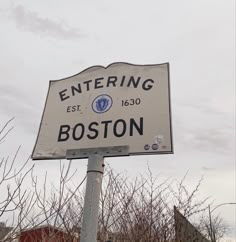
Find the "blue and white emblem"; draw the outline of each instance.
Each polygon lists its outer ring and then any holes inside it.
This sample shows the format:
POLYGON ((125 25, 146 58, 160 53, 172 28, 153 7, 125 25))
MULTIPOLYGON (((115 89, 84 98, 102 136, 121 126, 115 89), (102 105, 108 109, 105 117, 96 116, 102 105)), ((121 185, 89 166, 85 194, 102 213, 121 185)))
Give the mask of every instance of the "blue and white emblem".
POLYGON ((100 95, 95 98, 92 103, 92 108, 94 112, 99 113, 104 113, 108 111, 111 107, 113 102, 111 97, 109 95, 103 94, 104 95, 100 95))

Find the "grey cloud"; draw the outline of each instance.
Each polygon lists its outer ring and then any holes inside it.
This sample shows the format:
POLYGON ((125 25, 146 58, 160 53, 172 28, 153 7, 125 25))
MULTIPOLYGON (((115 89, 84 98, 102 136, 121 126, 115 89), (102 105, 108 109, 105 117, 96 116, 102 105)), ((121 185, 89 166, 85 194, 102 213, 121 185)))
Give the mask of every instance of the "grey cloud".
POLYGON ((225 128, 221 127, 217 128, 211 128, 207 127, 209 128, 195 130, 195 131, 192 136, 191 142, 192 146, 193 147, 197 150, 216 153, 217 154, 226 154, 231 155, 234 148, 233 134, 231 130, 226 127, 225 128))
POLYGON ((201 170, 204 171, 212 171, 216 169, 208 167, 203 166, 202 168, 201 166, 201 170))
POLYGON ((193 136, 193 145, 197 148, 201 150, 210 150, 216 152, 216 153, 220 151, 221 152, 228 152, 232 145, 231 140, 232 142, 231 136, 227 129, 225 129, 221 128, 221 130, 217 129, 211 129, 201 130, 193 136))
POLYGON ((51 19, 47 18, 43 18, 39 16, 37 12, 32 12, 34 11, 27 10, 21 5, 16 5, 18 6, 13 6, 11 10, 10 9, 11 15, 10 13, 11 16, 14 20, 17 26, 18 27, 23 30, 41 35, 55 38, 66 39, 76 39, 82 37, 82 36, 77 29, 69 27, 65 22, 59 21, 55 21, 51 19))
POLYGON ((1 85, 0 88, 0 110, 2 115, 6 115, 10 118, 14 116, 17 121, 18 124, 22 126, 25 131, 30 133, 35 132, 36 129, 37 131, 37 126, 40 120, 36 120, 36 117, 40 118, 40 114, 36 112, 38 109, 34 105, 28 96, 25 92, 21 90, 17 90, 17 88, 7 85, 1 85))
POLYGON ((178 113, 176 113, 175 120, 176 139, 185 147, 204 152, 213 152, 217 154, 226 154, 230 155, 234 149, 234 119, 231 113, 224 112, 218 108, 214 107, 207 102, 198 102, 198 104, 186 101, 186 103, 178 103, 175 109, 178 109, 178 113))

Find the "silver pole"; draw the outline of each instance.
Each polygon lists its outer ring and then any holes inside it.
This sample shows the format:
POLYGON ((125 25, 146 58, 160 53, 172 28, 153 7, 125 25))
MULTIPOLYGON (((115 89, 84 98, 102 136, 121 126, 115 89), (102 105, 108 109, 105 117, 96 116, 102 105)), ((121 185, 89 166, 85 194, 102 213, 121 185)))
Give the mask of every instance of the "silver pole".
POLYGON ((214 227, 213 229, 212 221, 212 217, 211 215, 213 211, 219 207, 223 206, 224 205, 236 205, 236 203, 234 202, 230 202, 232 203, 224 203, 220 204, 211 210, 210 208, 210 204, 208 207, 209 211, 209 214, 210 228, 211 240, 212 242, 216 242, 216 232, 214 227))
POLYGON ((90 155, 88 161, 87 176, 86 191, 85 195, 83 215, 82 226, 81 237, 80 241, 83 242, 97 242, 97 228, 98 222, 99 202, 101 190, 102 180, 104 169, 104 157, 101 155, 90 155))
POLYGON ((97 230, 98 220, 99 202, 103 175, 104 169, 104 156, 114 157, 117 156, 129 156, 129 146, 112 146, 110 147, 91 148, 81 149, 71 149, 66 151, 66 158, 70 160, 71 159, 85 158, 89 157, 88 160, 87 178, 86 189, 84 204, 82 225, 80 242, 97 242, 97 230))
POLYGON ((212 220, 211 215, 210 204, 208 207, 209 215, 210 229, 210 237, 212 242, 214 242, 213 237, 213 231, 212 220))

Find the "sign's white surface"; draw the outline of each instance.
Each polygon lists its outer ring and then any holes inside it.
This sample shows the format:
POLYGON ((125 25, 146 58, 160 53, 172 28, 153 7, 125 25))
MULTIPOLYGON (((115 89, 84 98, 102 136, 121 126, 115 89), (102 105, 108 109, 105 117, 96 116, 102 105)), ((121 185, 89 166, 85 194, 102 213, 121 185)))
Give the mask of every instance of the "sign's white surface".
POLYGON ((36 143, 32 155, 32 159, 58 159, 65 158, 66 151, 70 149, 96 148, 129 145, 129 154, 173 153, 171 126, 170 97, 169 76, 169 67, 168 63, 156 65, 135 65, 124 63, 114 63, 105 68, 100 66, 96 66, 89 68, 74 76, 56 81, 50 81, 49 89, 36 143))

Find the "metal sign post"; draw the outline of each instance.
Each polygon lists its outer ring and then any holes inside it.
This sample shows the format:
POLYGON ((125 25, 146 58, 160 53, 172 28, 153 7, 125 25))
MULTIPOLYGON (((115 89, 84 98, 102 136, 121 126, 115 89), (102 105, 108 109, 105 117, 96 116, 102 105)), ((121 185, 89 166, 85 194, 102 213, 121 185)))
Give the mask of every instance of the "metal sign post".
POLYGON ((107 147, 95 149, 86 149, 72 150, 68 150, 66 156, 67 159, 74 159, 79 158, 88 157, 87 179, 83 213, 82 228, 80 242, 97 242, 97 228, 98 222, 99 202, 102 184, 102 181, 104 169, 104 157, 109 156, 124 156, 129 155, 129 146, 118 146, 116 147, 107 147))
POLYGON ((46 101, 35 146, 32 155, 32 160, 71 159, 88 158, 87 180, 81 238, 81 242, 96 242, 99 202, 104 166, 104 157, 134 155, 173 154, 170 95, 169 68, 169 63, 153 65, 136 65, 120 62, 122 63, 113 63, 108 66, 95 66, 88 68, 74 76, 50 82, 46 101))
POLYGON ((103 156, 99 155, 91 155, 88 160, 87 177, 86 192, 84 202, 83 214, 82 227, 81 237, 80 241, 83 242, 96 242, 97 240, 97 229, 98 219, 99 205, 99 201, 101 190, 102 180, 104 168, 104 160, 103 156))

